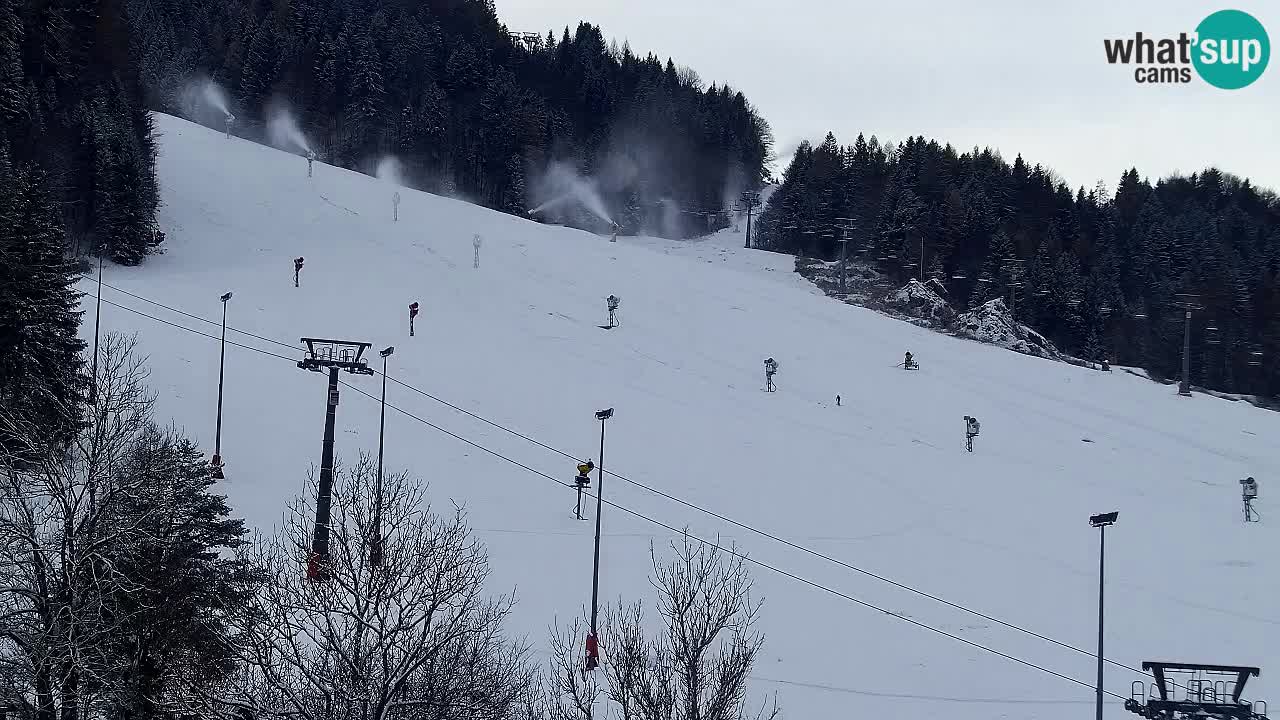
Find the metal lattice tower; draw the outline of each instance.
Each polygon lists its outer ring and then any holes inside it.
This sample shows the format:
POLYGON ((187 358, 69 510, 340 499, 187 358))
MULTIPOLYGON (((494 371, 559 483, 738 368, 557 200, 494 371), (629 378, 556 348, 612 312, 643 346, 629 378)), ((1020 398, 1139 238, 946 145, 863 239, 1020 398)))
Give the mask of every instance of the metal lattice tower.
POLYGON ((1011 318, 1016 318, 1016 313, 1017 293, 1018 289, 1024 287, 1026 274, 1025 265, 1026 261, 1018 258, 1010 258, 1005 260, 1002 266, 1009 276, 1010 301, 1009 308, 1011 318))
POLYGON ((755 209, 760 207, 762 203, 758 192, 752 191, 741 192, 739 203, 733 209, 737 212, 747 212, 747 217, 746 240, 745 238, 744 248, 751 249, 751 240, 752 216, 755 209))
POLYGON ((1184 319, 1184 340, 1182 356, 1182 375, 1179 386, 1179 394, 1183 396, 1190 396, 1190 341, 1192 312, 1204 309, 1199 295, 1188 293, 1177 293, 1173 305, 1183 310, 1185 314, 1184 319))
POLYGON ((841 293, 847 293, 846 265, 847 245, 849 239, 849 235, 856 227, 856 223, 853 218, 843 217, 835 218, 835 223, 834 228, 840 231, 839 241, 841 245, 840 264, 840 289, 841 293))

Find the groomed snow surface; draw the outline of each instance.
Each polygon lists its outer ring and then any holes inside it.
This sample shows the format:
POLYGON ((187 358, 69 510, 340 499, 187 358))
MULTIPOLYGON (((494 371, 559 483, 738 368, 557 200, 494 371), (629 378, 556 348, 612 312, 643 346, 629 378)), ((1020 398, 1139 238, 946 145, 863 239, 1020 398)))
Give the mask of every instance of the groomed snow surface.
MULTIPOLYGON (((215 321, 227 290, 229 325, 291 344, 295 351, 231 332, 228 339, 299 359, 302 335, 365 340, 376 350, 394 344, 389 375, 547 445, 599 462, 597 409, 617 408, 608 426, 606 469, 906 584, 1091 651, 1096 641, 1098 535, 1088 515, 1118 509, 1120 521, 1107 532, 1107 656, 1131 666, 1155 659, 1262 666, 1248 696, 1276 695, 1280 521, 1269 500, 1280 488, 1280 414, 1200 395, 1189 399, 1130 374, 1094 372, 938 334, 827 298, 792 271, 792 258, 747 250, 733 231, 691 242, 602 237, 495 213, 465 203, 401 188, 400 222, 392 222, 391 185, 319 163, 308 180, 305 159, 160 115, 163 253, 139 268, 107 267, 105 283, 215 321), (1238 480, 1250 474, 1260 482, 1262 523, 1243 524, 1238 480), (610 293, 621 296, 621 328, 601 330, 610 293), (964 452, 964 415, 982 420, 974 453, 964 452), (777 393, 763 393, 763 358, 778 359, 777 393), (909 349, 922 366, 917 373, 895 367, 909 349), (292 258, 305 256, 301 287, 294 289, 292 258), (473 269, 473 234, 483 235, 480 269, 473 269), (423 307, 409 338, 407 304, 423 307)), ((615 478, 606 479, 606 498, 701 536, 737 541, 752 557, 892 612, 878 612, 766 570, 754 568, 768 642, 755 670, 753 704, 774 693, 790 718, 1078 718, 1092 712, 1092 690, 911 625, 908 617, 1093 685, 1095 660, 936 603, 702 515, 615 478)), ((385 461, 428 480, 437 508, 463 505, 492 555, 492 592, 518 591, 514 628, 544 653, 552 620, 568 622, 589 603, 593 524, 572 519, 573 491, 389 409, 385 461)), ((222 446, 231 503, 256 527, 270 529, 320 456, 326 380, 287 361, 228 346, 222 446)), ((163 418, 171 418, 212 453, 218 366, 218 343, 103 303, 102 330, 138 333, 163 418)), ((463 438, 566 482, 575 474, 572 461, 393 384, 388 402, 463 438)), ((606 507, 601 597, 650 600, 648 545, 665 546, 672 533, 606 507)), ((344 388, 338 413, 337 453, 377 452, 378 403, 344 388)), ((106 289, 103 299, 217 336, 217 328, 106 289)), ((1126 697, 1138 673, 1108 667, 1106 689, 1126 697)), ((343 377, 376 398, 379 377, 343 377)), ((1113 698, 1107 716, 1126 715, 1113 698)))

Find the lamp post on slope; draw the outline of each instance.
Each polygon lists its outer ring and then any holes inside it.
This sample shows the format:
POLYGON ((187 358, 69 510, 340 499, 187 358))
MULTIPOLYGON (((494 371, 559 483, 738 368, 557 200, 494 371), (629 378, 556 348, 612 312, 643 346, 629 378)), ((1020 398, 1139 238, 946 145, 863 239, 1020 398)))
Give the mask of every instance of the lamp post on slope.
POLYGON ((224 379, 225 355, 226 314, 228 301, 232 298, 232 293, 228 292, 219 297, 223 304, 221 337, 220 344, 220 357, 215 446, 214 454, 212 460, 212 478, 217 479, 225 479, 220 448, 222 421, 223 393, 224 379))
POLYGON ((1118 516, 1118 511, 1090 516, 1090 524, 1100 530, 1099 580, 1098 627, 1096 702, 1096 720, 1102 720, 1103 716, 1104 630, 1104 598, 1105 528, 1115 523, 1118 516))
POLYGON ((615 409, 609 408, 595 413, 596 418, 601 421, 600 450, 600 458, 597 491, 597 500, 592 587, 592 601, 589 633, 587 639, 585 670, 593 670, 599 665, 598 639, 597 632, 599 575, 603 495, 603 481, 605 476, 604 447, 606 421, 612 417, 615 409))
POLYGON ((381 567, 384 553, 381 523, 383 480, 383 470, 387 371, 388 357, 394 353, 394 345, 380 351, 380 355, 384 361, 381 400, 377 473, 375 491, 375 504, 369 548, 369 562, 371 567, 381 567))
POLYGON ((98 365, 101 306, 103 261, 103 249, 99 243, 98 254, 97 293, 95 315, 95 330, 90 393, 90 405, 97 406, 97 369, 98 365))

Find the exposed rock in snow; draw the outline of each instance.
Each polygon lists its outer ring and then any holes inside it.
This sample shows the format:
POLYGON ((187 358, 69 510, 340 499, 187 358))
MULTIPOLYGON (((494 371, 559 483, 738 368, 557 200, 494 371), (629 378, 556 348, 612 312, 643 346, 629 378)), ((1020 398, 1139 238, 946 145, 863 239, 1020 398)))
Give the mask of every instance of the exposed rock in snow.
POLYGON ((975 309, 956 318, 951 330, 956 335, 986 343, 998 345, 1025 354, 1058 360, 1064 359, 1060 352, 1045 338, 1030 328, 1015 322, 1002 299, 996 298, 975 309))
POLYGON ((891 308, 907 315, 923 319, 939 327, 944 326, 954 319, 955 313, 948 303, 931 285, 912 279, 904 286, 884 299, 885 303, 891 308))

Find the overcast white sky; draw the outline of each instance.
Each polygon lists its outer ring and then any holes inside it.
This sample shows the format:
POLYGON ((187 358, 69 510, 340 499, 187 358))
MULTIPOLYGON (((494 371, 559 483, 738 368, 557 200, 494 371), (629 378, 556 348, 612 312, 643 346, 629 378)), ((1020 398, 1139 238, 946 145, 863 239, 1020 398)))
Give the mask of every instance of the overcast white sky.
POLYGON ((499 17, 511 30, 544 32, 587 20, 601 26, 606 37, 629 41, 636 53, 654 52, 696 69, 705 82, 725 83, 742 90, 774 128, 777 154, 786 156, 803 137, 817 143, 829 129, 846 145, 861 131, 896 141, 918 133, 964 148, 987 145, 998 149, 1011 161, 1016 154, 1053 168, 1074 188, 1102 179, 1113 192, 1122 171, 1133 165, 1150 178, 1214 165, 1280 191, 1280 59, 1274 58, 1258 82, 1238 91, 1217 90, 1195 77, 1190 85, 1139 85, 1130 67, 1106 64, 1102 39, 1132 37, 1135 31, 1161 38, 1191 31, 1211 12, 1229 7, 1252 13, 1268 30, 1273 50, 1280 46, 1280 3, 1249 0, 1211 3, 1176 0, 1075 1, 987 0, 961 3, 830 0, 497 0, 499 17))

